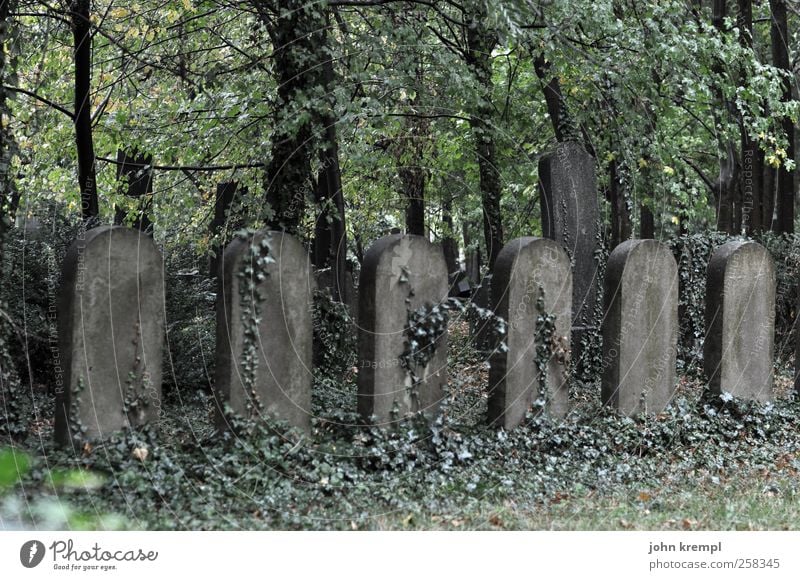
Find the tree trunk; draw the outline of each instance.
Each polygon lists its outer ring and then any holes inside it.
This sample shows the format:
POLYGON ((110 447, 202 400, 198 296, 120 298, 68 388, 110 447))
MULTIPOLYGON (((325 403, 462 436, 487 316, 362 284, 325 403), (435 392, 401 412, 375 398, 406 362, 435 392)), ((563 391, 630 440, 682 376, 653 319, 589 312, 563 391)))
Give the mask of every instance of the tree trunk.
POLYGON ((346 269, 347 241, 345 223, 345 211, 338 152, 337 131, 332 117, 325 120, 326 145, 320 152, 321 165, 318 177, 316 192, 317 202, 320 208, 320 214, 315 226, 314 260, 317 268, 333 267, 335 286, 333 290, 333 298, 343 302, 347 300, 345 283, 346 269))
POLYGON ((97 223, 99 216, 99 208, 95 170, 95 156, 93 146, 90 91, 91 73, 91 45, 90 0, 73 0, 70 11, 74 44, 75 81, 74 86, 75 115, 74 119, 78 162, 78 179, 81 195, 81 203, 82 217, 89 227, 97 223))
POLYGON ((640 239, 655 239, 655 231, 654 216, 650 208, 643 204, 640 207, 640 239))
MULTIPOLYGON (((763 199, 763 155, 757 141, 751 137, 740 114, 739 121, 741 136, 741 210, 740 231, 744 230, 748 236, 764 230, 764 221, 762 213, 763 199)), ((753 27, 752 0, 738 0, 738 6, 737 25, 740 31, 740 43, 746 49, 753 50, 753 27)), ((743 67, 741 75, 741 82, 745 81, 746 72, 743 67)))
POLYGON ((712 188, 717 202, 717 230, 730 234, 738 233, 735 222, 736 210, 735 206, 736 198, 736 190, 739 184, 738 173, 738 165, 733 142, 725 143, 724 159, 720 161, 720 173, 712 188))
POLYGON ((397 143, 395 147, 399 177, 402 184, 406 205, 405 212, 406 231, 410 234, 425 236, 425 197, 426 175, 424 164, 424 142, 427 138, 429 123, 426 119, 410 116, 404 119, 405 135, 397 143))
POLYGON ((475 12, 465 16, 467 23, 466 37, 467 43, 467 62, 476 78, 481 93, 480 102, 474 114, 470 116, 470 123, 476 143, 476 150, 479 172, 484 222, 484 231, 489 269, 492 270, 497 257, 503 246, 503 231, 501 209, 501 180, 497 164, 495 138, 492 120, 494 108, 491 101, 492 91, 492 65, 491 54, 497 43, 497 36, 486 28, 487 15, 482 7, 475 12))
POLYGON ((465 251, 465 268, 466 274, 472 286, 477 285, 481 279, 481 256, 480 247, 472 248, 472 237, 470 233, 472 228, 477 229, 478 225, 470 223, 464 223, 462 227, 462 232, 465 251))
POLYGON ((777 193, 777 170, 765 163, 763 165, 763 187, 762 210, 763 227, 765 231, 777 231, 775 213, 777 193))
POLYGON ((335 74, 332 55, 329 48, 327 32, 323 31, 322 46, 326 52, 322 66, 322 82, 325 95, 330 95, 327 106, 321 116, 321 121, 324 128, 325 142, 319 153, 320 164, 315 195, 320 214, 315 224, 314 259, 317 268, 333 268, 334 287, 332 293, 334 299, 346 303, 351 297, 347 296, 346 276, 347 256, 346 218, 339 158, 338 140, 333 95, 333 87, 335 80, 335 74))
MULTIPOLYGON (((736 218, 737 214, 736 201, 739 184, 739 175, 734 142, 724 142, 720 140, 717 145, 720 153, 720 165, 719 176, 711 188, 715 199, 717 210, 717 230, 728 233, 736 233, 737 227, 736 218)), ((729 32, 725 20, 727 13, 727 0, 713 0, 712 15, 712 22, 721 37, 729 32)), ((715 86, 713 91, 717 107, 723 116, 730 117, 733 110, 732 104, 725 97, 720 86, 715 86)), ((722 62, 714 62, 713 69, 719 76, 724 74, 722 62)), ((719 119, 715 118, 715 124, 720 125, 719 119)))
POLYGON ((444 228, 442 244, 443 251, 448 270, 451 274, 459 270, 458 255, 458 245, 454 233, 454 226, 452 214, 452 194, 449 190, 443 194, 442 213, 442 221, 444 228))
POLYGON ((268 226, 292 234, 298 234, 305 213, 306 197, 313 189, 315 181, 310 160, 314 154, 313 125, 320 120, 317 114, 301 115, 298 103, 310 102, 313 112, 316 98, 315 91, 320 86, 321 34, 326 25, 325 11, 315 4, 302 0, 283 0, 279 2, 252 0, 270 35, 273 46, 273 62, 278 84, 271 157, 266 170, 265 185, 266 199, 273 214, 267 219, 268 226))
POLYGON ((13 137, 7 123, 11 116, 5 87, 9 73, 14 63, 8 61, 9 52, 6 47, 9 41, 11 4, 11 0, 0 0, 0 265, 2 265, 3 247, 7 231, 13 222, 13 200, 15 196, 11 171, 11 161, 14 152, 13 137))
MULTIPOLYGON (((786 76, 783 80, 783 89, 782 102, 788 102, 792 100, 791 87, 792 72, 788 48, 788 29, 786 0, 770 0, 771 22, 771 39, 773 66, 785 72, 786 76)), ((794 233, 794 170, 790 171, 786 170, 785 162, 782 162, 776 177, 776 189, 777 219, 775 225, 775 231, 779 233, 794 233)), ((784 135, 787 140, 786 153, 786 159, 794 160, 794 125, 790 117, 784 117, 781 124, 784 135)))
MULTIPOLYGON (((152 205, 153 181, 152 156, 143 154, 137 150, 127 151, 120 149, 117 153, 117 161, 118 161, 116 178, 121 183, 125 190, 125 195, 136 200, 137 208, 137 216, 134 223, 134 228, 152 235, 153 231, 152 223, 148 216, 148 212, 152 205)), ((115 208, 115 224, 120 225, 124 223, 126 212, 120 208, 115 208)))
POLYGON ((632 229, 630 216, 623 189, 624 186, 620 183, 618 172, 618 161, 615 159, 609 163, 609 200, 611 208, 611 249, 631 237, 632 229))
POLYGON ((537 76, 543 84, 542 88, 550 119, 553 126, 556 141, 561 142, 572 140, 581 141, 580 137, 571 117, 562 93, 558 76, 552 74, 550 65, 542 54, 538 54, 534 59, 534 69, 537 76))
MULTIPOLYGON (((215 194, 214 214, 209 226, 209 235, 213 241, 209 258, 209 277, 214 277, 218 275, 221 255, 231 238, 230 232, 240 229, 243 225, 239 216, 232 215, 234 203, 240 185, 235 181, 218 183, 215 194)), ((247 191, 243 188, 241 198, 247 191)))

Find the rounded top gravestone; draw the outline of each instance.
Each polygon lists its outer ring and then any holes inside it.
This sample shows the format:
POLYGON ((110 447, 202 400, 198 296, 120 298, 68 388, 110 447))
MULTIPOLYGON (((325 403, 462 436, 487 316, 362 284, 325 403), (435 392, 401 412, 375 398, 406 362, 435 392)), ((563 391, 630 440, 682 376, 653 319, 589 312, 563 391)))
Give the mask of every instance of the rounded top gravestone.
POLYGON ((57 378, 56 439, 63 444, 74 442, 76 438, 100 439, 118 430, 156 419, 160 405, 162 350, 164 335, 164 283, 162 258, 152 239, 144 233, 121 226, 101 226, 84 233, 75 240, 68 250, 64 262, 59 308, 59 349, 64 371, 62 381, 57 378))
POLYGON ((570 355, 570 330, 572 318, 572 275, 569 257, 562 247, 553 240, 533 237, 522 237, 508 242, 498 255, 491 284, 491 296, 495 314, 507 320, 506 349, 495 349, 491 357, 488 410, 488 423, 494 426, 510 429, 520 424, 536 402, 550 415, 559 418, 564 417, 569 409, 567 369, 570 355))
POLYGON ((605 315, 603 321, 603 367, 602 396, 604 404, 610 404, 626 415, 632 415, 644 412, 658 413, 664 410, 674 394, 678 328, 678 269, 673 255, 667 246, 657 241, 635 239, 624 242, 616 247, 609 257, 605 281, 605 315))
POLYGON ((443 397, 447 376, 447 330, 431 346, 430 359, 424 367, 416 370, 421 382, 414 386, 408 369, 402 367, 401 359, 408 346, 409 315, 426 308, 434 308, 448 299, 448 272, 442 249, 421 236, 409 235, 392 235, 377 240, 368 250, 363 262, 359 283, 359 350, 358 405, 359 413, 366 419, 386 424, 409 413, 421 412, 431 417, 436 413, 443 397))
POLYGON ((262 411, 306 432, 311 431, 312 342, 312 289, 314 284, 308 253, 299 240, 288 234, 275 231, 261 231, 248 238, 237 238, 230 242, 222 255, 217 300, 217 354, 215 384, 218 401, 217 424, 223 428, 227 428, 227 418, 221 408, 226 402, 237 415, 248 417, 262 411))
POLYGON ((768 251, 757 242, 736 240, 726 243, 715 250, 708 265, 706 296, 706 337, 704 345, 704 364, 710 388, 715 393, 726 392, 746 399, 767 401, 772 399, 776 275, 773 261, 768 251))

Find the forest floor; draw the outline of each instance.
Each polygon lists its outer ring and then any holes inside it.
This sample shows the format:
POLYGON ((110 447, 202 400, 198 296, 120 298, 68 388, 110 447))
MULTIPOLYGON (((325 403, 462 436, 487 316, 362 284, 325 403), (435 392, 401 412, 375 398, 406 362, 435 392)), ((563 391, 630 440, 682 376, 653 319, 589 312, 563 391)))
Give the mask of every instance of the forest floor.
POLYGON ((776 369, 777 400, 769 405, 746 403, 704 393, 701 380, 683 377, 674 404, 662 415, 627 420, 598 405, 597 385, 576 390, 575 410, 564 422, 532 417, 524 427, 507 432, 484 428, 488 366, 470 346, 465 324, 451 326, 451 379, 443 416, 432 426, 411 419, 392 432, 355 426, 355 368, 337 377, 317 377, 313 438, 304 437, 288 429, 256 423, 243 425, 237 436, 215 434, 212 424, 213 400, 207 390, 168 393, 157 430, 125 434, 72 456, 52 445, 52 401, 44 394, 37 395, 30 410, 28 438, 0 452, 0 528, 81 529, 427 529, 600 530, 625 529, 666 530, 708 529, 723 530, 800 529, 800 404, 789 395, 791 379, 787 369, 776 369))

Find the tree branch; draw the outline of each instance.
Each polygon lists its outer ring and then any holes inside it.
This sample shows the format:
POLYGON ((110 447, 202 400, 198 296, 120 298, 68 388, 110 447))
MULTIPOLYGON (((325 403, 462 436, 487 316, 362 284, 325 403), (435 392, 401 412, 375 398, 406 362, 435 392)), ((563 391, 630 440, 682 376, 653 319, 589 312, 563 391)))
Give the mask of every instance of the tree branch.
POLYGON ((47 105, 52 108, 66 115, 73 121, 75 117, 74 113, 63 107, 31 91, 17 87, 4 85, 2 89, 14 92, 24 94, 47 105))
MULTIPOLYGON (((128 161, 123 164, 129 167, 144 168, 148 167, 154 170, 165 171, 195 172, 206 171, 219 171, 252 168, 259 168, 266 167, 264 163, 235 164, 225 165, 195 166, 176 166, 152 165, 144 163, 137 163, 128 161)), ((97 160, 102 161, 116 165, 122 165, 123 163, 115 159, 97 156, 97 160)))

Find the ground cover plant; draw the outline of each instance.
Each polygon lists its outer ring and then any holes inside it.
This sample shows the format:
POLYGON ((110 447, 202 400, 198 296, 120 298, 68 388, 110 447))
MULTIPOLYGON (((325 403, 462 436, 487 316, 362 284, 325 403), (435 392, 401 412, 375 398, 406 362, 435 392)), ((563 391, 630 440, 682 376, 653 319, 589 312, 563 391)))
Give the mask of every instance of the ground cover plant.
POLYGON ((433 425, 412 418, 391 431, 365 427, 355 412, 355 368, 344 369, 334 389, 321 373, 317 380, 312 438, 275 423, 255 422, 242 425, 238 433, 221 435, 213 429, 213 398, 203 389, 180 389, 169 394, 158 428, 127 433, 76 454, 51 444, 48 397, 36 396, 24 416, 32 419, 26 439, 2 454, 4 497, 0 513, 5 526, 131 529, 780 529, 796 527, 800 443, 796 439, 800 408, 791 393, 789 372, 779 368, 780 398, 773 404, 744 403, 725 396, 710 397, 699 380, 683 379, 677 398, 665 414, 629 419, 599 405, 594 393, 585 393, 568 419, 558 422, 531 414, 524 426, 509 432, 485 427, 487 362, 475 351, 465 319, 450 323, 453 372, 443 413, 433 425))
POLYGON ((779 529, 800 527, 796 504, 800 412, 795 385, 800 243, 796 228, 800 2, 738 0, 314 0, 0 0, 0 529, 779 529), (628 417, 602 403, 607 269, 612 252, 626 241, 653 239, 677 267, 677 392, 667 409, 628 417), (530 306, 538 396, 546 400, 551 359, 567 378, 571 411, 562 419, 541 411, 552 401, 535 399, 521 425, 506 430, 486 425, 498 406, 489 393, 492 350, 504 348, 515 309, 503 321, 491 281, 513 271, 502 250, 530 237, 547 238, 562 256, 559 278, 586 292, 570 301, 573 329, 556 332, 560 319, 544 305, 554 297, 540 285, 530 306), (758 313, 764 355, 750 354, 770 376, 770 404, 713 392, 705 371, 709 304, 709 264, 716 249, 735 240, 757 242, 774 263, 775 301, 771 304, 772 265, 735 281, 745 294, 757 273, 764 284, 744 310, 758 313), (63 385, 75 346, 74 297, 107 283, 119 315, 134 321, 114 328, 111 301, 94 300, 83 320, 109 331, 87 347, 110 375, 92 394, 122 394, 122 402, 104 415, 137 424, 108 438, 84 438, 73 412, 85 383, 63 385), (443 404, 432 417, 402 412, 396 397, 388 429, 373 425, 358 404, 376 393, 357 385, 371 364, 393 365, 407 381, 408 408, 419 406, 439 340, 449 336, 443 404), (70 244, 112 226, 132 244, 99 265, 87 285, 77 283, 82 248, 69 255, 70 244), (397 297, 395 351, 381 358, 362 356, 363 321, 397 297), (258 348, 281 330, 297 350, 277 359, 303 366, 285 386, 266 379, 258 348), (371 249, 397 234, 416 243, 385 257, 403 296, 378 286, 371 249), (305 422, 261 414, 283 388, 302 390, 305 422), (282 277, 270 269, 280 258, 264 230, 282 232, 298 252, 282 277), (225 294, 225 250, 242 250, 236 295, 225 294), (239 393, 231 369, 244 388, 246 415, 216 399, 214 388, 239 393), (309 272, 283 295, 261 296, 262 283, 309 272), (238 358, 221 346, 238 324, 244 355, 238 358), (426 302, 424 287, 433 279, 450 293, 426 302), (285 320, 307 320, 305 340, 285 320), (238 300, 242 315, 228 320, 226 308, 238 300), (159 406, 158 420, 146 424, 150 402, 159 406), (119 354, 136 368, 107 364, 119 354), (138 269, 146 252, 151 261, 145 278, 138 269), (133 301, 152 292, 152 309, 133 301), (277 310, 304 315, 269 320, 277 310), (155 395, 144 403, 138 386, 155 395))

